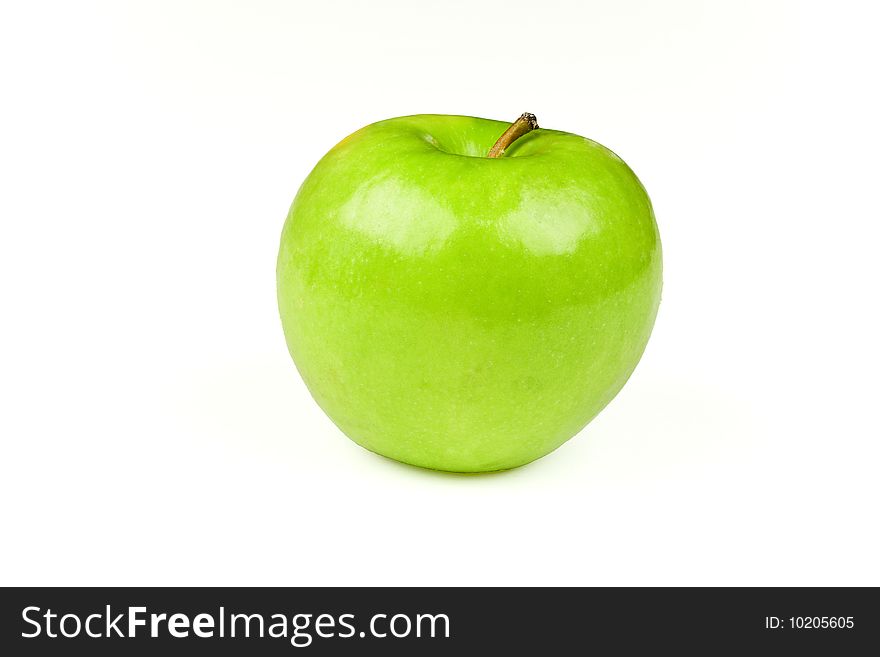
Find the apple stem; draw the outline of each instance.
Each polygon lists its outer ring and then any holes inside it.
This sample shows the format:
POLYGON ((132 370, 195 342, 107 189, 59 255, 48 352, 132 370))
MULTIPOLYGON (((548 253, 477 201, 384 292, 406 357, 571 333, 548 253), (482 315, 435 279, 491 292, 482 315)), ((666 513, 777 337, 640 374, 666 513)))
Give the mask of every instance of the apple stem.
POLYGON ((523 113, 517 120, 510 125, 507 129, 499 138, 489 151, 487 157, 490 158, 498 158, 502 156, 507 148, 515 141, 522 136, 539 127, 535 115, 530 113, 523 113))

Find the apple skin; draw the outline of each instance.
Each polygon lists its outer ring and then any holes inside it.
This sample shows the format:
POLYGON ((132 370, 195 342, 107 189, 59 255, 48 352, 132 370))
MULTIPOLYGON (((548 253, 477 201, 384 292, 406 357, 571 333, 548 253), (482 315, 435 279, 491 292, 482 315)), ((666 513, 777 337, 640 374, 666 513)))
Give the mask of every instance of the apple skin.
POLYGON ((644 352, 659 305, 662 281, 661 244, 650 200, 636 176, 618 156, 597 143, 570 133, 540 129, 519 138, 500 159, 484 157, 509 123, 463 116, 415 115, 374 123, 347 137, 323 157, 299 189, 284 225, 277 265, 277 290, 281 319, 290 354, 315 401, 347 436, 367 449, 393 459, 431 469, 460 472, 484 472, 514 468, 544 456, 578 433, 622 388, 644 352))

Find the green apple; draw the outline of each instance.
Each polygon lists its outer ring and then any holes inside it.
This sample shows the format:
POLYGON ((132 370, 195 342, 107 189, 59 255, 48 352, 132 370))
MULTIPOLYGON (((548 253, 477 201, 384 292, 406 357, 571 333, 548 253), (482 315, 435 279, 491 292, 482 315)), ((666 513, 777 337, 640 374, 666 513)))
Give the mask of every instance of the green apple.
POLYGON ((660 300, 662 272, 660 240, 650 200, 636 176, 617 155, 594 141, 567 132, 539 129, 530 114, 513 124, 465 116, 417 115, 381 121, 353 133, 326 154, 302 184, 284 224, 277 266, 278 304, 288 348, 303 379, 318 404, 347 436, 367 449, 399 461, 437 470, 475 472, 509 469, 543 457, 579 432, 620 390, 636 366, 648 341, 660 300))

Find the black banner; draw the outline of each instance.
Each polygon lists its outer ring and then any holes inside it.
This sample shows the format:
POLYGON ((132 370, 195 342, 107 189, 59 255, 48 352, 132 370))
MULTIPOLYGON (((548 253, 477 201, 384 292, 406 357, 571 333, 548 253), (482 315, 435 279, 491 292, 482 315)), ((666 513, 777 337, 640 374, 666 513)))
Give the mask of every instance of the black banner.
POLYGON ((134 654, 191 655, 377 654, 390 655, 451 655, 485 649, 490 654, 551 654, 599 651, 605 654, 633 654, 637 651, 706 655, 738 649, 753 654, 863 654, 880 646, 880 608, 876 588, 753 588, 593 589, 505 588, 500 589, 422 588, 8 588, 2 590, 0 655, 129 655, 134 654))

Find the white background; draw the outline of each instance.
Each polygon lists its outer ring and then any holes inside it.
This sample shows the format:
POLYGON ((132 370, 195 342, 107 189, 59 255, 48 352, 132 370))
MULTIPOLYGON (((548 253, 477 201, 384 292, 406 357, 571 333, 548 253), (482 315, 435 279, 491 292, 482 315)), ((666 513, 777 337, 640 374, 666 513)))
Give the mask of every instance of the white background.
POLYGON ((878 44, 871 3, 536 1, 5 3, 0 16, 0 389, 1 584, 234 585, 880 584, 878 374, 878 44), (588 135, 620 153, 640 176, 653 199, 664 245, 665 291, 656 329, 640 366, 621 394, 583 433, 546 458, 519 470, 490 476, 443 475, 403 466, 368 453, 345 438, 313 403, 286 352, 275 305, 274 267, 282 222, 298 185, 322 154, 347 134, 375 120, 413 113, 455 113, 511 120, 524 111, 537 113, 542 126, 588 135))

